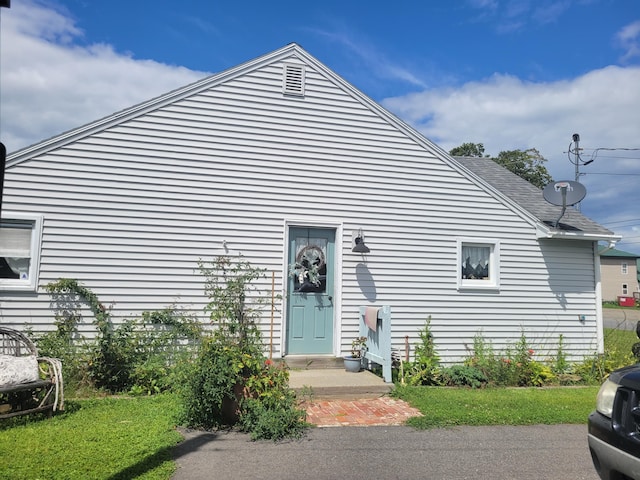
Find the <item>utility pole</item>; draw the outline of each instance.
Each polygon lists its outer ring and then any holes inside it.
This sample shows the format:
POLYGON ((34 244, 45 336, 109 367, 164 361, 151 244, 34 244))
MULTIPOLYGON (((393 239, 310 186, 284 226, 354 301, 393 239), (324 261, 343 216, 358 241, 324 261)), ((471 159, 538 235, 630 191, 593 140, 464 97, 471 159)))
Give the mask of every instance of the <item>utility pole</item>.
POLYGON ((580 172, 579 174, 580 156, 579 149, 580 135, 576 133, 574 133, 572 137, 573 139, 574 144, 574 148, 573 152, 575 156, 574 165, 575 163, 575 181, 579 183, 580 172))

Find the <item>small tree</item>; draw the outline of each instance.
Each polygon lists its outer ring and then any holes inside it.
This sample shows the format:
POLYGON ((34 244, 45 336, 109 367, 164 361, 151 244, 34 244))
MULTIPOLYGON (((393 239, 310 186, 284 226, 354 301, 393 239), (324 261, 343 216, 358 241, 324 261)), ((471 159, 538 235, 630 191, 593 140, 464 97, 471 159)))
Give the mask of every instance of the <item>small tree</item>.
POLYGON ((497 158, 493 158, 494 161, 539 188, 543 188, 553 180, 544 164, 547 161, 536 148, 531 148, 524 151, 520 150, 504 151, 500 152, 497 158))
MULTIPOLYGON (((542 188, 552 181, 552 178, 544 164, 547 160, 542 156, 538 150, 534 148, 523 150, 519 150, 501 151, 497 157, 491 157, 493 161, 501 165, 513 173, 528 181, 537 187, 542 188)), ((490 157, 489 155, 484 153, 485 149, 483 143, 465 143, 449 151, 452 156, 469 157, 490 157)))
POLYGON ((454 148, 449 152, 452 156, 471 157, 482 157, 489 156, 484 154, 485 149, 482 143, 464 143, 459 146, 454 148))

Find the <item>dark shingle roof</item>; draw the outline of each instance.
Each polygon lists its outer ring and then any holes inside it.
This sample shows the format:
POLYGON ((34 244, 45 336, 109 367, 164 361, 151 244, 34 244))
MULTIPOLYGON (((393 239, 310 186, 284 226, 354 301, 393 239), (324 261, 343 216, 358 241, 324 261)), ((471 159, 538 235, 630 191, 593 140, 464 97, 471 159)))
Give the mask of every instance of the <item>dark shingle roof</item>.
MULTIPOLYGON (((542 190, 488 158, 474 157, 453 157, 457 162, 485 181, 539 220, 553 229, 563 208, 550 204, 543 198, 542 190)), ((567 207, 566 211, 560 220, 558 230, 594 235, 612 236, 614 233, 585 216, 572 207, 567 207)))

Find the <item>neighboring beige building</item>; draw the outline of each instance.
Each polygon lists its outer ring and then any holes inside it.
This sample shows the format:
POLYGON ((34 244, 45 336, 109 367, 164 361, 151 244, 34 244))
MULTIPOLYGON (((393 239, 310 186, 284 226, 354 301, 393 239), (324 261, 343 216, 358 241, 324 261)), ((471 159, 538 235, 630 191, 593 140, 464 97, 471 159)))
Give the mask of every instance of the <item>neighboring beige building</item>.
POLYGON ((637 260, 640 256, 639 255, 615 249, 603 250, 600 254, 602 294, 603 301, 617 301, 619 297, 632 297, 637 296, 640 291, 638 280, 637 260))

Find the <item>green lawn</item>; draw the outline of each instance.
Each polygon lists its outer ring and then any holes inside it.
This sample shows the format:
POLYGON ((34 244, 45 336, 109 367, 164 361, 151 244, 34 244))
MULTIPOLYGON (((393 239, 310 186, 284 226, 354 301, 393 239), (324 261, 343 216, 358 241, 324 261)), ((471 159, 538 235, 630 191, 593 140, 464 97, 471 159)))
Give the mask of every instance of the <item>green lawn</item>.
POLYGON ((48 419, 26 422, 23 418, 11 419, 0 428, 0 479, 14 480, 29 479, 63 479, 67 480, 82 479, 169 479, 176 467, 171 459, 171 448, 183 438, 175 429, 175 415, 179 406, 174 396, 162 395, 157 397, 117 398, 75 401, 70 403, 66 412, 48 419))
POLYGON ((460 425, 524 425, 541 424, 586 423, 588 415, 595 408, 595 399, 599 386, 585 387, 530 388, 499 388, 473 389, 430 387, 398 387, 395 394, 421 411, 424 416, 411 419, 408 424, 417 428, 427 428, 448 427, 460 425))

